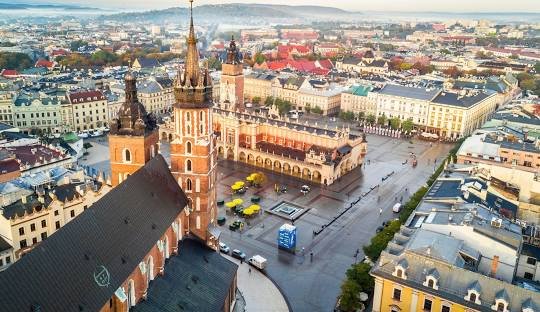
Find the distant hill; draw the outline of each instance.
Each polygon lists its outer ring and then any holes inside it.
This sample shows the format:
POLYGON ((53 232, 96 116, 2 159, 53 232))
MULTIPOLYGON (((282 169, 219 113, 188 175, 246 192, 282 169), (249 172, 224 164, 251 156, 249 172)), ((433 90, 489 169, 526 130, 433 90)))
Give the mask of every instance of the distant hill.
MULTIPOLYGON (((277 20, 281 21, 290 20, 297 23, 299 19, 308 20, 315 19, 322 20, 337 20, 343 17, 350 17, 360 15, 359 13, 349 12, 341 9, 321 6, 297 6, 262 4, 219 4, 217 5, 203 5, 194 7, 194 14, 200 22, 219 22, 223 23, 232 22, 236 23, 241 22, 248 24, 261 22, 260 19, 263 18, 267 21, 277 20)), ((188 16, 187 8, 174 7, 162 10, 155 10, 142 12, 124 13, 103 16, 100 18, 104 20, 127 21, 133 20, 159 23, 178 22, 179 16, 188 16)))
POLYGON ((37 9, 53 9, 76 10, 101 10, 97 8, 85 7, 74 5, 50 4, 40 4, 18 3, 6 3, 0 2, 0 10, 14 10, 37 9))

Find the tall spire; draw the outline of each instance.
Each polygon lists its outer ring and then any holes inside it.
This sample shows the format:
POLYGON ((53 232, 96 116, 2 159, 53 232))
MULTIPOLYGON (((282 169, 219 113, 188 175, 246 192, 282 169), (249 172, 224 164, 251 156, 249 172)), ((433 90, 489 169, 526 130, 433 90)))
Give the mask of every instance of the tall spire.
POLYGON ((190 4, 190 25, 189 34, 187 40, 187 52, 185 66, 184 80, 187 84, 187 80, 190 80, 190 84, 195 87, 198 83, 198 79, 200 74, 199 61, 199 57, 197 47, 197 40, 195 36, 194 26, 193 21, 193 0, 189 0, 190 4))

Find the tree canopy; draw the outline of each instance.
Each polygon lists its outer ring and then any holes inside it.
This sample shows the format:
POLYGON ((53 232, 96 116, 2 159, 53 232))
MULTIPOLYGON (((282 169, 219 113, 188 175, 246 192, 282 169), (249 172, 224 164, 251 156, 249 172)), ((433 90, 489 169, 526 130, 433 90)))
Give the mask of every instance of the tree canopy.
POLYGON ((0 52, 0 69, 7 69, 22 70, 33 66, 33 62, 31 58, 27 54, 23 53, 11 52, 0 52))

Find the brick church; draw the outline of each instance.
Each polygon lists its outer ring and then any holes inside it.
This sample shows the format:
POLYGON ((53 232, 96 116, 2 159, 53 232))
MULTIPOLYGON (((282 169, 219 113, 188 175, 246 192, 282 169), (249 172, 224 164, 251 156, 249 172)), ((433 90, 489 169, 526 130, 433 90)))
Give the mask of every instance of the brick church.
POLYGON ((178 73, 174 89, 176 101, 174 108, 175 132, 171 147, 171 169, 158 151, 158 135, 155 120, 137 99, 136 75, 130 72, 125 76, 126 99, 120 110, 118 118, 112 121, 109 141, 113 189, 74 220, 66 225, 9 268, 0 274, 0 283, 4 288, 0 295, 0 311, 231 311, 236 297, 236 265, 216 253, 220 233, 216 225, 216 143, 212 134, 211 99, 212 87, 207 68, 200 69, 192 13, 187 41, 188 49, 184 70, 178 73))

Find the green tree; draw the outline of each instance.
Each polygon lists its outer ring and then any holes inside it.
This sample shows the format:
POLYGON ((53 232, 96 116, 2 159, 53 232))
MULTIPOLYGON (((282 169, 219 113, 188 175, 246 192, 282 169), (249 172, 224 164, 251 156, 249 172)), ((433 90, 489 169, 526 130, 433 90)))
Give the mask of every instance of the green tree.
POLYGON ((360 288, 353 280, 346 279, 344 283, 342 284, 341 289, 340 305, 340 309, 344 311, 354 311, 360 308, 361 302, 359 296, 360 292, 360 288))
POLYGON ((92 55, 90 59, 94 65, 106 65, 111 64, 115 62, 119 59, 118 55, 114 54, 114 53, 102 50, 94 53, 92 55))
POLYGON ((311 112, 317 114, 322 114, 323 112, 323 110, 318 106, 314 106, 316 107, 311 108, 311 112))
POLYGON ((366 115, 365 116, 365 112, 362 111, 358 113, 358 120, 360 120, 360 121, 365 119, 366 115))
POLYGON ((257 97, 253 97, 252 102, 253 104, 257 104, 257 105, 261 103, 261 97, 255 96, 257 97))
POLYGON ((451 51, 447 50, 449 49, 443 48, 445 49, 441 49, 440 52, 442 54, 448 55, 451 54, 451 51))
POLYGON ((22 70, 33 66, 33 62, 28 55, 24 53, 10 52, 0 52, 0 69, 7 69, 22 70))
POLYGON ((390 124, 390 127, 395 130, 399 128, 401 121, 398 117, 394 117, 389 120, 390 124))
POLYGON ((272 106, 274 102, 274 98, 271 96, 270 96, 266 98, 265 102, 265 106, 270 107, 268 106, 272 106))
POLYGON ((403 131, 407 132, 411 132, 413 129, 414 124, 413 123, 412 118, 409 118, 401 123, 401 127, 403 131))
POLYGON ((78 51, 79 48, 89 45, 87 44, 89 43, 83 40, 75 40, 77 41, 72 41, 70 44, 70 50, 74 52, 78 51))
POLYGON ((340 118, 345 121, 353 121, 355 117, 355 114, 353 112, 349 111, 341 111, 339 114, 339 118, 340 118))
POLYGON ((376 118, 374 114, 369 114, 365 117, 367 118, 365 119, 367 123, 372 124, 374 124, 376 120, 376 118))
POLYGON ((534 68, 537 74, 540 74, 540 62, 537 62, 534 66, 534 68))
POLYGON ((383 112, 383 115, 379 116, 377 119, 377 124, 381 125, 385 125, 387 121, 387 118, 383 112))
POLYGON ((266 61, 266 57, 262 54, 263 53, 257 52, 254 57, 254 61, 258 64, 260 65, 261 64, 266 61))
POLYGON ((217 70, 221 70, 222 66, 222 64, 220 60, 215 57, 212 56, 207 59, 209 68, 217 70))
POLYGON ((520 85, 521 88, 525 90, 531 90, 531 91, 536 89, 536 84, 535 80, 531 79, 526 79, 528 80, 522 80, 519 85, 520 85))
POLYGON ((347 270, 346 275, 348 279, 354 281, 359 287, 361 292, 370 293, 374 290, 374 282, 373 278, 369 273, 371 266, 366 263, 357 263, 359 264, 354 264, 347 270))

